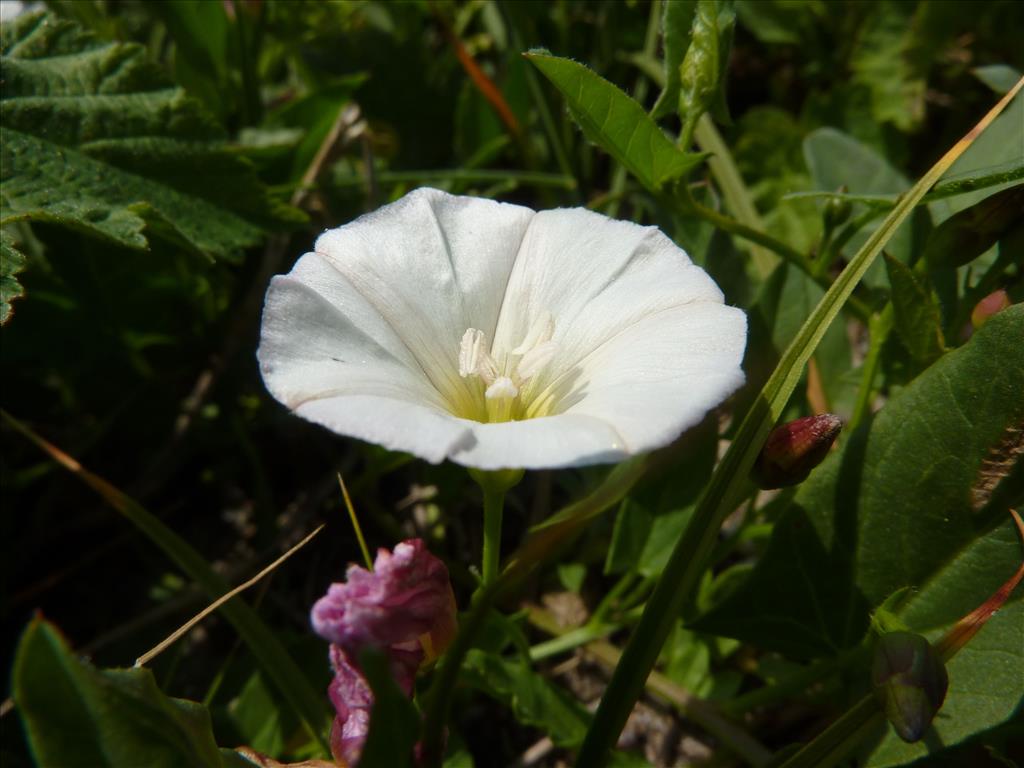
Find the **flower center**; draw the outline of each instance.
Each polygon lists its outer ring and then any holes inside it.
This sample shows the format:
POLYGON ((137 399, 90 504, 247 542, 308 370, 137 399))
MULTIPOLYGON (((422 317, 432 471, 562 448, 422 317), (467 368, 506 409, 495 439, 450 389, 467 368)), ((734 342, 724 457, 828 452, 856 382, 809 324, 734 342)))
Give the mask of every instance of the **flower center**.
POLYGON ((547 365, 558 351, 558 345, 551 340, 554 330, 554 319, 550 312, 544 311, 532 325, 522 343, 507 353, 497 353, 497 358, 488 351, 486 335, 480 329, 468 328, 461 341, 459 355, 459 375, 467 379, 478 379, 483 390, 483 404, 474 408, 476 420, 488 422, 502 422, 540 415, 536 413, 527 414, 530 397, 530 383, 547 365))

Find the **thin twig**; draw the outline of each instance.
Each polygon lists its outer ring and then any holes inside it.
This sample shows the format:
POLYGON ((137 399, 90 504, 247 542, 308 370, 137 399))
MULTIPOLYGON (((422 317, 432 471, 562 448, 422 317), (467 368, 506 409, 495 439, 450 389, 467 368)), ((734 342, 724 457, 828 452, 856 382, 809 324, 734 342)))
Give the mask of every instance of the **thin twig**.
POLYGON ((272 572, 315 537, 324 527, 323 523, 280 557, 253 577, 216 600, 201 611, 152 649, 138 658, 135 663, 135 667, 141 667, 147 663, 189 631, 203 619, 233 597, 257 583, 264 577, 272 572))

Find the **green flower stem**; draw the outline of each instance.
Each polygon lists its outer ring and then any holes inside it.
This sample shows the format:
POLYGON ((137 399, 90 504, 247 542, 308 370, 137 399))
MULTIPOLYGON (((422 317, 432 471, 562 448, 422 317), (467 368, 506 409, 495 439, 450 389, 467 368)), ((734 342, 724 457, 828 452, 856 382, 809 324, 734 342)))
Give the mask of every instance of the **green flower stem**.
POLYGON ((851 432, 858 426, 869 413, 874 393, 874 383, 880 363, 882 349, 888 337, 893 325, 893 306, 890 302, 881 313, 872 316, 868 324, 870 343, 869 349, 862 368, 862 376, 854 409, 848 427, 851 432))
POLYGON ((503 513, 505 493, 520 481, 523 475, 523 470, 510 470, 490 471, 470 470, 470 474, 483 490, 483 540, 481 574, 482 578, 481 586, 485 588, 493 584, 498 578, 500 563, 500 551, 503 513))
MULTIPOLYGON (((441 765, 445 726, 461 665, 484 625, 489 612, 501 597, 512 592, 543 561, 585 528, 590 521, 618 503, 649 468, 652 461, 646 455, 622 463, 612 469, 601 484, 585 497, 565 508, 541 525, 534 528, 527 540, 510 558, 505 570, 496 581, 478 591, 474 597, 471 609, 461 623, 453 643, 440 660, 431 685, 424 699, 422 743, 424 765, 441 765)), ((482 473, 471 471, 475 478, 482 473)))
POLYGON ((803 692, 817 683, 827 679, 848 666, 865 654, 864 648, 858 646, 835 657, 817 662, 781 680, 777 683, 765 686, 723 703, 721 708, 728 714, 735 717, 743 715, 755 709, 762 708, 784 701, 795 695, 803 692))
MULTIPOLYGON (((800 269, 827 290, 831 285, 831 281, 824 274, 817 274, 812 263, 804 254, 765 232, 748 226, 724 214, 702 205, 692 198, 687 189, 686 196, 690 199, 684 199, 681 205, 681 213, 697 215, 721 230, 738 236, 769 249, 800 269)), ((845 304, 857 318, 864 322, 868 321, 871 316, 871 311, 867 304, 855 296, 851 296, 845 304)))
MULTIPOLYGON (((694 134, 694 138, 699 148, 703 151, 711 153, 708 164, 712 174, 721 189, 724 200, 728 209, 739 222, 756 230, 763 231, 763 223, 727 145, 717 130, 711 118, 704 114, 697 122, 694 134)), ((770 249, 755 243, 751 247, 752 263, 760 276, 766 279, 778 262, 770 249)))
POLYGON ((483 586, 488 586, 496 580, 499 572, 501 531, 505 493, 484 489, 484 518, 482 564, 481 572, 483 586))

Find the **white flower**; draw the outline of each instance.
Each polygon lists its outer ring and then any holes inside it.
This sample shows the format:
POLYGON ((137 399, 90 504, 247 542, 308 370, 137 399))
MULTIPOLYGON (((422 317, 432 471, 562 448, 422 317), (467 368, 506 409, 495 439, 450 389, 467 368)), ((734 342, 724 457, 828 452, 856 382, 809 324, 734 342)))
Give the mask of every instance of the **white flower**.
POLYGON ((584 209, 533 210, 515 205, 421 189, 345 226, 325 232, 287 275, 273 278, 265 301, 259 358, 263 379, 273 396, 306 419, 338 432, 438 462, 446 458, 481 469, 558 467, 615 461, 668 444, 740 386, 747 324, 741 310, 726 306, 716 284, 658 229, 614 220, 584 209))

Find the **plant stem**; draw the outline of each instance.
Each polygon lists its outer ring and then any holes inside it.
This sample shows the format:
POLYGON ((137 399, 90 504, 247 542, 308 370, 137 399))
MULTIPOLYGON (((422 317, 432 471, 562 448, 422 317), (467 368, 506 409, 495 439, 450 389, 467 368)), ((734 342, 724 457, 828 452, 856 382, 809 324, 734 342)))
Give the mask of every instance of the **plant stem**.
POLYGON ((876 727, 882 720, 882 712, 873 696, 867 695, 854 705, 838 720, 792 757, 785 761, 779 768, 830 768, 842 760, 861 740, 867 731, 876 727))
POLYGON ((882 347, 887 339, 893 323, 893 306, 890 302, 880 314, 872 316, 869 322, 869 349, 863 364, 861 381, 853 413, 848 426, 851 431, 857 428, 869 412, 874 391, 874 380, 876 376, 880 361, 882 347))
MULTIPOLYGON (((816 273, 814 266, 804 254, 767 233, 751 227, 726 215, 698 203, 691 196, 683 205, 682 212, 695 214, 720 229, 767 248, 797 267, 827 290, 831 284, 827 277, 816 273)), ((864 302, 855 296, 851 296, 846 304, 858 319, 867 322, 871 315, 871 310, 864 302)))
POLYGON ((484 486, 484 517, 482 563, 482 584, 485 588, 495 582, 499 572, 501 535, 504 500, 505 492, 484 486))

